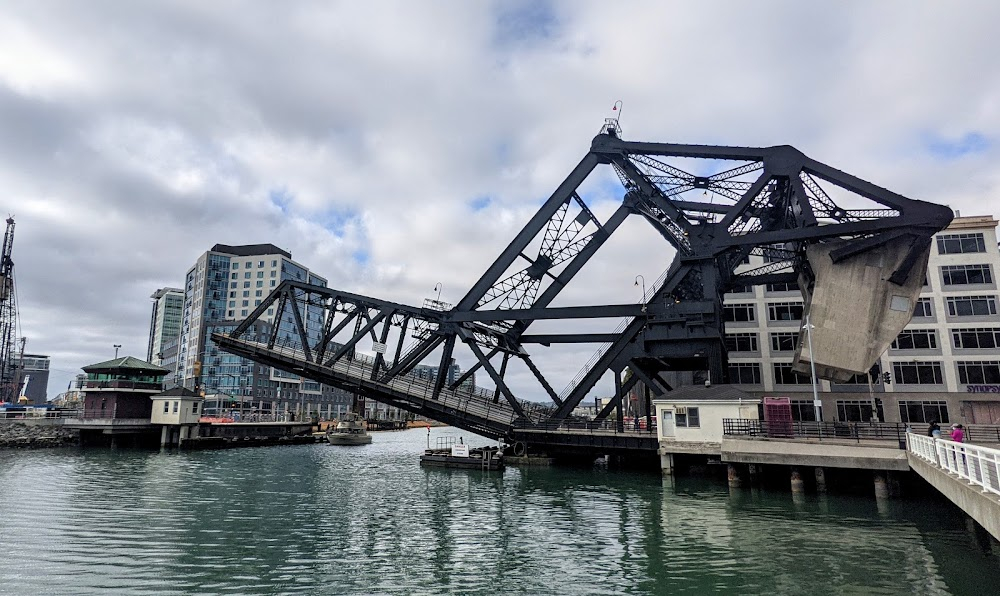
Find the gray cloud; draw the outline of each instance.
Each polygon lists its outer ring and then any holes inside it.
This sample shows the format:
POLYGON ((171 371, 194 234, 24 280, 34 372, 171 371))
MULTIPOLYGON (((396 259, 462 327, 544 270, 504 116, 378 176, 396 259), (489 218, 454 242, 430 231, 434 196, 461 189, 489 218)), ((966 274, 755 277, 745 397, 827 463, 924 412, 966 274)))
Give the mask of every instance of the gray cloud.
MULTIPOLYGON (((144 355, 150 293, 159 286, 177 286, 196 257, 216 243, 273 242, 341 288, 417 304, 441 281, 446 301, 460 298, 584 154, 613 102, 622 98, 624 135, 640 140, 747 145, 794 144, 812 157, 909 196, 948 204, 967 213, 997 213, 1000 95, 995 34, 1000 6, 986 2, 964 4, 962 10, 930 2, 847 3, 829 6, 784 2, 678 4, 650 2, 467 3, 442 0, 431 2, 326 3, 145 2, 9 3, 0 17, 0 176, 7 210, 17 217, 15 252, 23 328, 30 351, 53 355, 52 397, 80 366, 107 358, 119 342, 126 353, 144 355), (946 150, 971 134, 981 139, 972 152, 946 150)), ((637 221, 607 245, 560 300, 571 303, 635 301, 634 275, 656 279, 673 252, 637 221)), ((539 350, 539 361, 570 378, 590 356, 593 346, 539 350)), ((617 199, 605 170, 591 185, 596 211, 609 213, 617 199)), ((516 386, 537 391, 523 373, 516 386)))

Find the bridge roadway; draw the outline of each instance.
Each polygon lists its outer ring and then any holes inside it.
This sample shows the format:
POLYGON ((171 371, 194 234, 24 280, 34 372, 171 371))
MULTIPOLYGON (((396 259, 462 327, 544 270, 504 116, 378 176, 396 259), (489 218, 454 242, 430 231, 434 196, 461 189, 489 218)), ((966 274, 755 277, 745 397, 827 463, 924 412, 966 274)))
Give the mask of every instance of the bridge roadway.
POLYGON ((655 429, 620 428, 613 420, 600 422, 564 420, 556 422, 547 421, 554 408, 526 400, 517 402, 526 416, 520 416, 511 404, 491 391, 461 386, 453 389, 445 387, 435 396, 433 380, 413 375, 398 375, 385 382, 380 381, 375 370, 375 359, 362 355, 341 358, 328 367, 308 360, 303 351, 292 346, 277 344, 270 348, 265 343, 236 338, 221 334, 213 334, 212 340, 227 351, 282 370, 333 386, 496 440, 501 439, 509 444, 524 443, 530 451, 544 451, 550 455, 584 457, 604 455, 636 455, 652 457, 656 455, 658 446, 655 429))
POLYGON ((907 437, 907 458, 912 469, 987 530, 996 540, 1000 540, 1000 449, 928 437, 911 433, 907 437))

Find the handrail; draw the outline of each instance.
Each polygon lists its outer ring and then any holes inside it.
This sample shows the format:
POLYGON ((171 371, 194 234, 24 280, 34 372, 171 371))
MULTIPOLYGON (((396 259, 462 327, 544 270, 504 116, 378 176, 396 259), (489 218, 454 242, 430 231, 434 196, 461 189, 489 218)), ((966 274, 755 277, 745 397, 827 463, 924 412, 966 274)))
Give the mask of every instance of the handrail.
POLYGON ((916 456, 957 477, 981 488, 985 492, 1000 496, 1000 449, 987 447, 907 433, 907 450, 916 456))

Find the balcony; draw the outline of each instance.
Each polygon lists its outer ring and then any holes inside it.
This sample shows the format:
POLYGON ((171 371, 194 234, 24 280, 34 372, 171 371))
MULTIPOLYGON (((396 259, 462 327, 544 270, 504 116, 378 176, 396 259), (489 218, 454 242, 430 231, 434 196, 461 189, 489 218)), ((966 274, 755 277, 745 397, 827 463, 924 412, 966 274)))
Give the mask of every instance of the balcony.
POLYGON ((85 381, 84 390, 96 390, 117 391, 121 390, 155 392, 161 392, 163 388, 162 382, 137 381, 125 379, 109 380, 91 380, 89 379, 85 381))

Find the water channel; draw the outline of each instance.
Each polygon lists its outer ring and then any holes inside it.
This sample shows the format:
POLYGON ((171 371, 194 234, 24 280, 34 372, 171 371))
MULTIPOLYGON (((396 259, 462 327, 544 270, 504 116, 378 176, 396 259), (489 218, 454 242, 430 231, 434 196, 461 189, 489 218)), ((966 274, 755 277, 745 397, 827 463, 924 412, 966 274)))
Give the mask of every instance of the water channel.
MULTIPOLYGON (((426 430, 376 433, 372 446, 335 448, 324 444, 197 452, 79 449, 0 452, 0 494, 5 502, 0 519, 0 594, 707 594, 984 594, 1000 592, 1000 559, 977 544, 959 511, 934 498, 904 498, 879 511, 874 499, 861 496, 809 496, 796 503, 786 491, 741 490, 731 494, 724 480, 705 478, 662 479, 658 474, 601 469, 509 468, 504 473, 420 468, 417 459, 427 440, 426 430)), ((462 434, 454 428, 433 429, 433 437, 462 434)))

